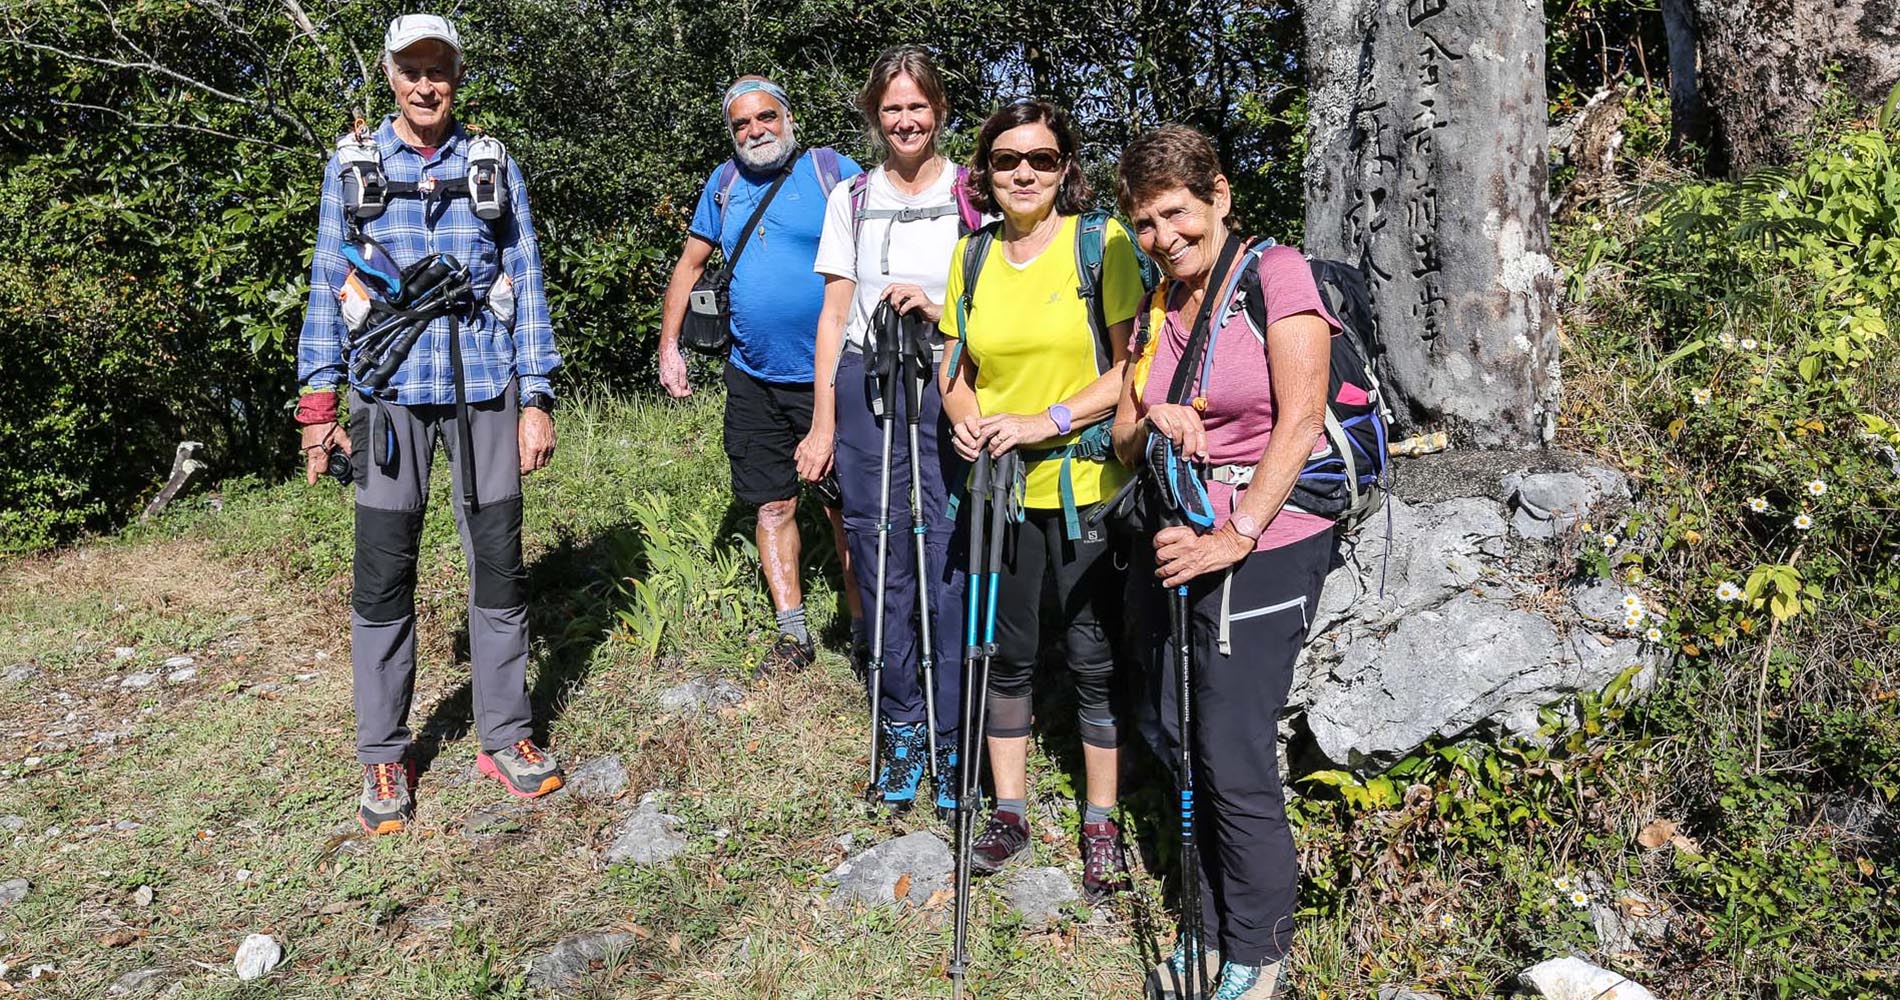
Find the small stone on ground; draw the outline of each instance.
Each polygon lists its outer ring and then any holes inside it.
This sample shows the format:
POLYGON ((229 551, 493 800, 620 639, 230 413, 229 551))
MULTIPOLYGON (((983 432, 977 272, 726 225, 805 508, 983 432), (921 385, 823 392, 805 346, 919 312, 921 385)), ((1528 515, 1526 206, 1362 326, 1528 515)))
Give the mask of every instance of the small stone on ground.
POLYGON ((1027 927, 1032 930, 1044 928, 1053 924, 1060 918, 1062 906, 1078 901, 1080 897, 1072 881, 1062 869, 1053 867, 1021 868, 1009 878, 1004 890, 1011 906, 1023 915, 1027 927))
POLYGON ((527 979, 530 986, 541 989, 571 990, 581 985, 583 978, 597 962, 606 964, 630 949, 636 940, 631 932, 596 932, 573 935, 562 939, 548 952, 533 958, 527 964, 527 979))
POLYGON ((272 936, 264 934, 250 934, 240 944, 233 961, 238 978, 245 981, 257 979, 267 974, 281 962, 283 955, 282 947, 272 936))
POLYGON ((935 891, 948 887, 953 861, 949 847, 938 837, 928 832, 918 831, 875 846, 839 865, 827 878, 837 885, 829 900, 835 906, 846 906, 854 901, 877 906, 897 900, 896 890, 900 880, 908 879, 904 902, 914 906, 924 905, 935 891))
POLYGON ((30 893, 32 885, 27 879, 15 877, 0 882, 0 908, 9 907, 21 901, 30 893))
POLYGON ((159 674, 142 672, 129 675, 122 679, 119 684, 121 688, 133 690, 140 690, 151 687, 158 679, 159 674))
POLYGON ((617 754, 610 754, 587 761, 568 772, 563 789, 566 793, 586 799, 603 800, 613 798, 628 787, 629 775, 621 757, 617 754))
POLYGON ((108 990, 109 995, 120 996, 134 995, 155 989, 160 986, 168 975, 167 969, 159 968, 145 968, 126 973, 115 980, 108 990))
POLYGON ((646 793, 633 811, 612 829, 613 838, 604 852, 605 859, 609 864, 627 863, 645 865, 664 862, 683 852, 687 846, 687 839, 677 831, 682 820, 661 810, 662 795, 657 791, 646 793))
POLYGON ((663 692, 659 697, 659 705, 664 711, 695 713, 715 712, 721 707, 738 704, 744 700, 744 691, 739 685, 728 679, 702 676, 692 678, 663 692))
POLYGON ((174 670, 167 675, 167 682, 175 684, 186 683, 195 679, 199 670, 194 666, 187 666, 182 668, 174 670))

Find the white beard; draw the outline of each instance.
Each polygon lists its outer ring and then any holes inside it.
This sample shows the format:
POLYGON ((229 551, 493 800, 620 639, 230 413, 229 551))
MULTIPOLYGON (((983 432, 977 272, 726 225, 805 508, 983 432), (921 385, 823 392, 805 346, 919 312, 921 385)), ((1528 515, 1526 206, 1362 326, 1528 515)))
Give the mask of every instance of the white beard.
POLYGON ((756 173, 775 173, 784 166, 796 147, 794 124, 787 119, 781 135, 773 136, 768 133, 749 145, 734 142, 735 155, 743 166, 756 173))

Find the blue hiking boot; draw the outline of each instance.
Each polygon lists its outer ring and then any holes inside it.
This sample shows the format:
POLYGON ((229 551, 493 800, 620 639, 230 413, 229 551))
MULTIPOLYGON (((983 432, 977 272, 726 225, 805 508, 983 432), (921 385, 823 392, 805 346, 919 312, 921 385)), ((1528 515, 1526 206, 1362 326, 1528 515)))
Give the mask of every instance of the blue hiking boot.
POLYGON ((914 804, 920 782, 927 768, 927 739, 924 723, 899 723, 881 718, 878 780, 868 792, 872 801, 898 813, 906 811, 914 804))
POLYGON ((953 822, 957 803, 957 791, 959 756, 955 736, 939 733, 936 758, 937 774, 935 789, 935 810, 939 819, 947 823, 953 822))

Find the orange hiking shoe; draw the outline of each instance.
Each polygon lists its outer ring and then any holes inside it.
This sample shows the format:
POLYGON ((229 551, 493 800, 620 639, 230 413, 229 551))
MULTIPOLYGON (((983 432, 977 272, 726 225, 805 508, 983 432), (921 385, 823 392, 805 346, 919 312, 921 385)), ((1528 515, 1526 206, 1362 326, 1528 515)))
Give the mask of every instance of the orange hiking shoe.
POLYGON ((364 830, 374 836, 402 832, 414 815, 415 805, 413 792, 416 782, 416 771, 413 763, 406 760, 399 762, 364 765, 363 788, 360 798, 357 817, 364 830))
POLYGON ((549 752, 538 747, 528 738, 495 751, 477 754, 477 764, 480 772, 501 782, 512 795, 521 798, 537 798, 561 788, 564 783, 564 774, 556 758, 549 752))

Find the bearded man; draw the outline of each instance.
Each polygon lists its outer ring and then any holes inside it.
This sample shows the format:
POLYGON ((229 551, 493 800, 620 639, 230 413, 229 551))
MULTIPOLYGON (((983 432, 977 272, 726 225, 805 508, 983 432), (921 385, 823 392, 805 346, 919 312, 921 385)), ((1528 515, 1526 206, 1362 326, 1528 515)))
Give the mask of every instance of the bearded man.
MULTIPOLYGON (((659 365, 661 385, 676 399, 692 395, 679 335, 692 292, 716 246, 728 261, 749 229, 729 286, 733 342, 722 367, 727 396, 722 427, 734 496, 757 511, 756 539, 765 580, 776 611, 776 638, 760 663, 760 672, 803 670, 816 656, 803 601, 796 508, 800 486, 794 450, 811 428, 816 332, 825 282, 813 269, 830 189, 862 171, 857 163, 829 148, 800 150, 786 91, 762 76, 739 77, 726 91, 721 105, 735 154, 707 179, 664 297, 659 365)), ((854 660, 865 657, 861 606, 848 558, 836 493, 820 489, 845 575, 844 588, 853 621, 854 660)))

